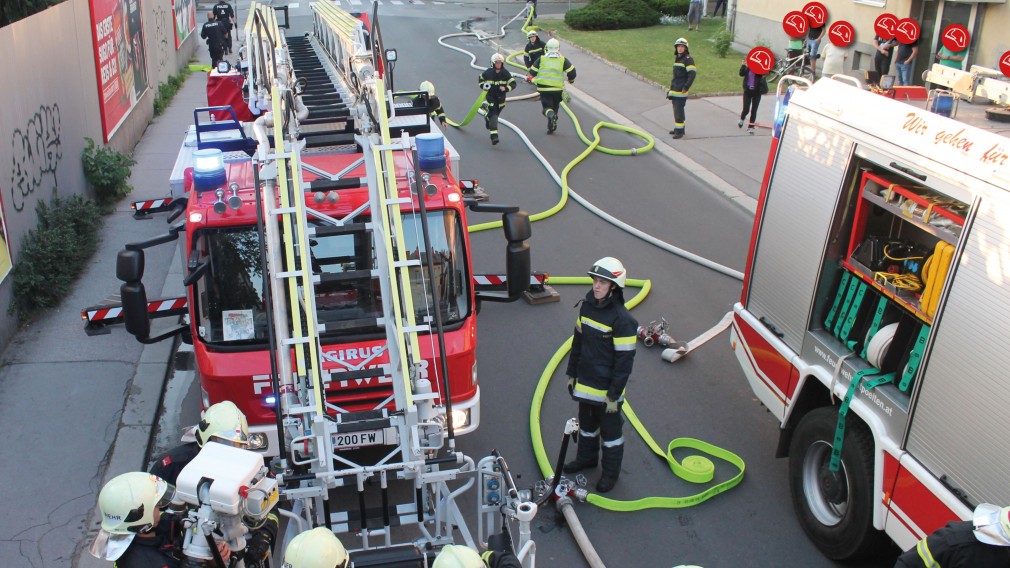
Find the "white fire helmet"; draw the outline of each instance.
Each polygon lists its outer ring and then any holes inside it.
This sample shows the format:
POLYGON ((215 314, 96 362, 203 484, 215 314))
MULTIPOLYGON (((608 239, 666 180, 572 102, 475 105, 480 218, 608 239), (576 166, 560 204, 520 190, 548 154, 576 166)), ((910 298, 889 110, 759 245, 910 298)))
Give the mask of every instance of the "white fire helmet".
POLYGON ((478 553, 468 547, 459 545, 446 545, 441 550, 432 565, 432 568, 484 568, 485 564, 478 553))
POLYGON ((101 530, 88 549, 95 558, 114 561, 123 555, 132 542, 137 533, 151 530, 155 525, 155 511, 167 507, 175 497, 175 487, 160 478, 146 472, 130 472, 115 477, 104 486, 99 495, 98 504, 102 515, 101 530))
POLYGON ((608 280, 620 288, 624 289, 626 282, 626 271, 623 265, 618 259, 611 257, 604 257, 594 263, 592 267, 588 272, 589 275, 608 280))
POLYGON ((1010 507, 1001 507, 992 504, 984 503, 976 507, 973 514, 974 534, 979 541, 988 544, 998 546, 1010 546, 1010 507))
POLYGON ((206 410, 194 433, 198 446, 203 447, 209 440, 236 447, 245 448, 249 445, 249 429, 246 417, 232 401, 222 401, 211 406, 206 410))
POLYGON ((551 55, 555 55, 559 53, 560 49, 560 42, 555 38, 550 38, 546 43, 545 49, 547 54, 551 55))
POLYGON ((318 527, 301 533, 292 539, 285 550, 283 568, 346 568, 349 563, 349 555, 340 541, 331 530, 325 527, 318 527))
POLYGON ((424 81, 419 85, 419 90, 422 91, 427 92, 429 96, 434 96, 435 92, 435 88, 433 84, 429 81, 424 81))

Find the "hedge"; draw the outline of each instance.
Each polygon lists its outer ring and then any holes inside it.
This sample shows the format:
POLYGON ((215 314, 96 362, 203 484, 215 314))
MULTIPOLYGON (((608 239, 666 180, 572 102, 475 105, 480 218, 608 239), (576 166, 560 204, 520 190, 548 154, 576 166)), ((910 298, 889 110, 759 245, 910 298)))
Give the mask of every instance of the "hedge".
POLYGON ((598 0, 582 8, 568 11, 565 16, 565 22, 574 29, 591 31, 596 30, 608 30, 646 27, 658 24, 660 13, 643 0, 598 0))

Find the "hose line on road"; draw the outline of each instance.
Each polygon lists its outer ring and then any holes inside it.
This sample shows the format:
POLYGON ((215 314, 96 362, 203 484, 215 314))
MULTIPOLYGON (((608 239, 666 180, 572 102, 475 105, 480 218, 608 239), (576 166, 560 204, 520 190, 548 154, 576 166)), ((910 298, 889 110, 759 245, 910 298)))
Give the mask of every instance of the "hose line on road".
MULTIPOLYGON (((554 206, 530 216, 532 222, 552 216, 564 208, 569 195, 592 213, 623 230, 664 250, 733 278, 743 280, 742 273, 670 244, 614 217, 582 197, 569 186, 568 179, 571 170, 596 151, 615 156, 636 156, 654 149, 655 141, 651 135, 633 127, 602 121, 593 126, 591 139, 586 136, 577 117, 567 104, 562 101, 562 107, 573 122, 579 137, 587 145, 585 149, 565 166, 559 176, 552 166, 521 129, 506 120, 499 119, 499 123, 515 132, 560 188, 560 198, 554 206), (601 131, 605 129, 615 130, 640 138, 644 144, 628 149, 616 149, 601 145, 601 131)), ((654 496, 631 500, 617 500, 590 492, 586 502, 605 509, 625 512, 656 508, 681 508, 696 505, 738 485, 743 479, 745 464, 737 454, 703 441, 691 438, 676 438, 670 441, 664 451, 647 430, 632 408, 630 401, 626 400, 621 408, 629 421, 652 451, 664 459, 675 475, 691 483, 704 484, 713 481, 716 468, 711 458, 696 454, 678 461, 674 454, 690 449, 723 461, 735 467, 738 473, 696 494, 682 497, 654 496)), ((558 348, 544 369, 535 388, 529 418, 531 440, 535 456, 542 475, 546 478, 556 474, 544 448, 541 424, 541 412, 545 393, 558 366, 571 349, 571 336, 558 348)), ((557 501, 557 506, 571 526, 579 546, 587 560, 595 567, 603 564, 579 522, 569 497, 563 497, 557 501)), ((483 69, 475 64, 476 56, 470 52, 444 42, 450 37, 475 36, 481 41, 504 36, 506 26, 520 17, 521 13, 502 26, 499 36, 483 35, 473 32, 449 34, 438 39, 439 44, 470 56, 470 67, 483 69)), ((641 290, 625 304, 629 310, 639 304, 651 290, 651 280, 629 279, 627 284, 641 290)), ((448 124, 460 128, 469 124, 478 113, 487 93, 481 92, 460 123, 447 119, 448 124)), ((591 285, 591 277, 551 277, 549 281, 553 285, 591 285)), ((469 233, 501 227, 500 221, 470 225, 469 233)), ((513 60, 523 52, 516 52, 505 57, 508 64, 525 69, 513 60)), ((506 99, 510 101, 536 97, 534 93, 506 99)), ((529 13, 523 26, 525 32, 533 14, 529 13)))

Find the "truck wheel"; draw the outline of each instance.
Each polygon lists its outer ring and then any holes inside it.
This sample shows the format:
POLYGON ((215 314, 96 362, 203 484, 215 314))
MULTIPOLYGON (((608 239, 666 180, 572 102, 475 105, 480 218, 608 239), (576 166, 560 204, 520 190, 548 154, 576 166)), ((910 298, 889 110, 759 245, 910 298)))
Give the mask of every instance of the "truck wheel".
POLYGON ((851 416, 847 422, 839 471, 835 475, 828 469, 838 414, 834 407, 821 407, 813 410, 803 417, 796 428, 790 445, 789 464, 790 491, 796 514, 806 534, 827 557, 836 560, 852 560, 864 557, 886 545, 886 535, 873 527, 873 442, 871 433, 861 421, 851 416))

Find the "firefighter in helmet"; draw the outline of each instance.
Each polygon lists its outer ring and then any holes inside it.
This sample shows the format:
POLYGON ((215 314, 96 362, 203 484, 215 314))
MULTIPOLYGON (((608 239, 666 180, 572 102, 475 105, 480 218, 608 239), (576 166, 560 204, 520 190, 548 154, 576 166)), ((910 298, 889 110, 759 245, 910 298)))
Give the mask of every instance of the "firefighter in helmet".
POLYGON ((675 124, 674 129, 669 132, 675 140, 681 138, 685 135, 686 118, 685 109, 689 90, 696 78, 696 68, 694 60, 690 54, 688 41, 684 38, 679 38, 674 42, 675 50, 675 60, 673 66, 671 85, 666 97, 672 102, 675 124))
POLYGON ((489 550, 481 555, 466 546, 456 545, 446 545, 441 550, 432 564, 432 568, 521 568, 521 564, 516 556, 510 551, 499 551, 489 550))
POLYGON ((564 465, 563 472, 571 474, 597 465, 602 442, 602 474, 596 486, 598 492, 605 493, 613 489, 619 476, 624 450, 622 433, 623 421, 621 410, 625 389, 632 370, 635 353, 638 324, 625 307, 623 293, 627 277, 623 264, 617 258, 605 257, 594 263, 588 273, 593 279, 592 289, 582 301, 575 327, 567 371, 569 393, 579 404, 578 417, 580 430, 576 458, 564 465))
POLYGON ((536 84, 539 93, 544 114, 548 121, 548 134, 553 133, 557 128, 558 113, 563 94, 565 80, 572 84, 576 77, 576 70, 573 64, 566 58, 560 54, 560 43, 556 38, 552 38, 546 43, 544 55, 530 67, 527 79, 536 84))
MULTIPOLYGON (((118 476, 109 481, 100 492, 98 502, 102 517, 101 530, 88 549, 95 558, 113 561, 117 568, 160 568, 164 566, 179 566, 183 557, 175 535, 167 523, 161 523, 161 512, 174 500, 175 490, 173 485, 158 477, 145 472, 130 472, 118 476)), ((217 546, 223 560, 227 562, 231 555, 228 545, 220 540, 217 546)))
POLYGON ((898 558, 895 568, 923 568, 969 566, 973 568, 993 568, 1010 566, 1010 507, 1002 507, 984 502, 975 508, 972 520, 952 522, 932 533, 898 558))
POLYGON ((524 49, 524 61, 527 71, 538 61, 543 54, 546 46, 544 42, 538 36, 538 30, 532 29, 527 32, 528 42, 524 49))
MULTIPOLYGON (((172 449, 155 461, 150 468, 150 473, 174 485, 183 469, 191 462, 208 443, 217 443, 245 449, 249 446, 249 430, 246 417, 232 401, 222 401, 211 406, 202 414, 202 418, 193 431, 195 441, 184 443, 172 449)), ((267 565, 279 528, 278 517, 271 512, 260 526, 249 526, 250 532, 242 555, 246 568, 256 568, 267 565)))
POLYGON ((301 533, 292 539, 285 550, 284 563, 284 568, 347 568, 350 558, 346 550, 340 541, 331 530, 325 527, 318 527, 301 533))
POLYGON ((424 81, 419 85, 419 90, 427 94, 427 99, 423 96, 418 96, 414 97, 413 104, 414 107, 426 106, 428 112, 432 118, 438 121, 443 129, 446 128, 446 115, 438 97, 435 94, 435 86, 429 81, 424 81))
POLYGON ((496 53, 491 56, 491 66, 482 73, 479 78, 479 86, 486 92, 485 99, 485 123, 490 135, 493 146, 499 143, 498 128, 498 116, 506 104, 507 93, 513 90, 516 85, 515 79, 509 71, 504 68, 505 57, 500 53, 496 53))

